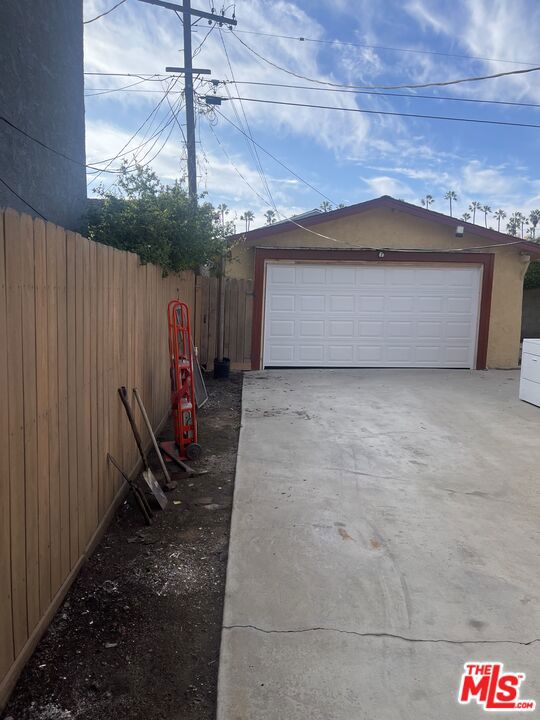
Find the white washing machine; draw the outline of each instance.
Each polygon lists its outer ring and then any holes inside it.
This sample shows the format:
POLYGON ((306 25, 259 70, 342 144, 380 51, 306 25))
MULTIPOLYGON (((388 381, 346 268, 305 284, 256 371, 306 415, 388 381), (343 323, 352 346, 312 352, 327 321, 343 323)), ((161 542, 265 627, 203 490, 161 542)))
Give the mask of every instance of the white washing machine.
POLYGON ((521 376, 519 398, 524 401, 531 403, 540 407, 540 339, 523 339, 521 371, 521 376))

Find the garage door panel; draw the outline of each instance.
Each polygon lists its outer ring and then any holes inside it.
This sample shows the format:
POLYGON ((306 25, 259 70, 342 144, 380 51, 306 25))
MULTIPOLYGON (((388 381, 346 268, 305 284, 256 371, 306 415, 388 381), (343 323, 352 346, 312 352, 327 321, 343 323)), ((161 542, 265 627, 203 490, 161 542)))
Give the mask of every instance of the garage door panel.
POLYGON ((323 295, 300 295, 298 297, 298 301, 297 307, 302 312, 324 312, 326 308, 326 297, 323 295))
POLYGON ((326 283, 326 267, 309 266, 307 267, 298 267, 299 282, 304 285, 320 285, 326 283))
POLYGON ((329 310, 332 312, 355 312, 355 297, 352 295, 331 295, 330 297, 329 310))
POLYGON ((324 366, 325 356, 325 349, 324 345, 300 345, 298 349, 298 359, 302 362, 316 363, 324 366))
POLYGON ((299 334, 300 338, 313 337, 324 337, 325 331, 325 325, 324 320, 303 320, 299 322, 299 334))
POLYGON ((480 288, 480 272, 479 268, 369 267, 365 266, 301 265, 269 264, 267 270, 264 334, 264 364, 294 366, 473 367, 475 354, 480 288))
POLYGON ((277 312, 282 311, 290 312, 295 310, 295 295, 287 295, 273 294, 270 299, 270 309, 277 312))

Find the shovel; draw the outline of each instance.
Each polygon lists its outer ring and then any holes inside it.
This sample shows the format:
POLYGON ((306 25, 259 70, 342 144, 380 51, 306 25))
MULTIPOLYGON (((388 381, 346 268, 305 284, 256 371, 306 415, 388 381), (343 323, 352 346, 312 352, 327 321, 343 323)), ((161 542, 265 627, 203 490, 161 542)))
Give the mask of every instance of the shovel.
POLYGON ((148 464, 147 458, 138 429, 136 425, 132 410, 129 402, 126 388, 123 386, 117 390, 126 411, 141 458, 143 465, 142 476, 151 492, 163 511, 167 505, 168 501, 148 464))
POLYGON ((153 513, 143 493, 131 480, 124 472, 113 456, 108 453, 107 456, 108 461, 111 462, 121 475, 130 488, 140 509, 145 521, 146 525, 151 525, 152 523, 153 513))

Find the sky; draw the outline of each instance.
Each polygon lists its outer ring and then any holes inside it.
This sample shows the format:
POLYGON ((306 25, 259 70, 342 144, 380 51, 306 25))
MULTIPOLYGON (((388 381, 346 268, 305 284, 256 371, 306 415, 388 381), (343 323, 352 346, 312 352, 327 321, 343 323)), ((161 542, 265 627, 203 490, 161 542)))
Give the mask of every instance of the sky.
MULTIPOLYGON (((227 14, 235 13, 238 24, 235 30, 210 26, 205 19, 193 26, 194 66, 212 69, 211 79, 228 82, 215 90, 224 100, 215 113, 200 99, 196 131, 199 190, 214 204, 226 203, 239 231, 244 229, 240 216, 248 209, 255 214, 254 228, 265 223, 264 213, 275 206, 281 219, 319 206, 324 200, 349 205, 386 194, 418 204, 427 193, 434 197, 433 211, 449 212, 445 191, 454 190, 459 198, 452 212, 461 217, 473 200, 510 213, 540 208, 540 128, 492 125, 231 100, 237 97, 387 112, 447 116, 540 125, 540 71, 443 87, 379 91, 414 95, 409 97, 344 92, 341 86, 381 86, 432 83, 527 69, 540 65, 540 36, 529 29, 540 27, 540 4, 534 0, 337 0, 295 1, 241 0, 227 7, 227 14), (534 107, 459 101, 451 98, 538 104, 534 107), (230 122, 241 127, 261 146, 258 150, 230 122), (256 82, 303 86, 299 88, 246 84, 256 82)), ((166 184, 186 176, 182 79, 151 79, 126 89, 140 78, 85 74, 87 162, 94 163, 118 156, 149 164, 166 184), (137 130, 153 110, 154 114, 136 135, 137 130)), ((174 12, 133 0, 127 0, 113 12, 85 26, 85 72, 90 73, 127 73, 164 76, 166 66, 182 65, 182 24, 174 12)), ((117 0, 84 0, 85 21, 111 8, 117 0)), ((107 189, 116 176, 105 173, 96 178, 89 175, 89 196, 101 182, 107 189)), ((197 79, 197 95, 214 94, 214 87, 197 79)), ((192 6, 209 12, 210 0, 193 0, 192 6)), ((475 221, 484 225, 484 213, 478 213, 475 221)), ((488 215, 488 225, 497 228, 497 221, 488 215)), ((118 168, 119 158, 109 168, 118 168)))

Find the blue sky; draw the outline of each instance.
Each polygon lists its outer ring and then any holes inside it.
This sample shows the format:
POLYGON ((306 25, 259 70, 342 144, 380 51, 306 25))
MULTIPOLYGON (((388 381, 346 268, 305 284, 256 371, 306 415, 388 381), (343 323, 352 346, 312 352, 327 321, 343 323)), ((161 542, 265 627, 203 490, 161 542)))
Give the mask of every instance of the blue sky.
MULTIPOLYGON (((429 192, 436 199, 432 209, 446 212, 445 190, 454 189, 460 198, 454 214, 461 215, 473 199, 510 212, 540 207, 540 178, 537 171, 540 145, 540 128, 505 127, 262 104, 233 101, 243 124, 245 114, 254 139, 335 203, 349 204, 386 194, 417 203, 429 192)), ((540 4, 532 0, 388 0, 384 2, 333 0, 285 2, 239 0, 235 7, 240 38, 266 58, 298 74, 344 85, 380 85, 434 82, 523 69, 540 62, 540 38, 530 28, 540 28, 540 4), (427 51, 422 53, 293 40, 257 35, 251 32, 273 33, 321 40, 427 51)), ((216 204, 224 202, 231 208, 231 219, 250 208, 256 215, 255 226, 264 224, 264 213, 274 201, 282 217, 318 206, 324 199, 259 150, 267 188, 246 140, 221 117, 198 117, 198 122, 199 187, 216 204)), ((117 10, 85 27, 85 70, 91 72, 162 74, 166 65, 181 65, 182 25, 173 12, 128 0, 117 10)), ((166 84, 146 81, 132 89, 160 92, 118 92, 89 96, 93 93, 134 83, 138 78, 86 76, 87 159, 91 162, 115 156, 162 97, 166 84)), ((443 115, 540 124, 540 109, 439 100, 340 93, 330 86, 323 91, 239 84, 240 94, 245 97, 419 114, 443 115)), ((212 31, 195 59, 198 66, 211 68, 213 79, 232 80, 222 41, 226 44, 235 80, 312 86, 256 58, 228 29, 212 31)), ((473 99, 540 103, 540 71, 506 78, 405 92, 473 99)), ((185 174, 185 153, 180 129, 172 123, 154 145, 150 143, 139 150, 139 159, 146 163, 160 150, 170 130, 172 135, 151 164, 166 183, 185 174)), ((85 0, 86 20, 113 6, 115 0, 85 0)), ((169 114, 168 102, 162 103, 146 136, 151 136, 169 114)), ((204 21, 194 28, 193 44, 196 49, 210 27, 204 21)), ((219 110, 238 125, 232 101, 226 101, 219 110)), ((167 96, 171 102, 181 102, 180 81, 167 96)), ((134 148, 145 139, 143 130, 126 149, 134 148)), ((201 0, 192 6, 209 10, 209 0, 201 0)), ((227 88, 234 97, 238 92, 231 83, 227 88)), ((107 186, 113 176, 101 176, 107 186)))

